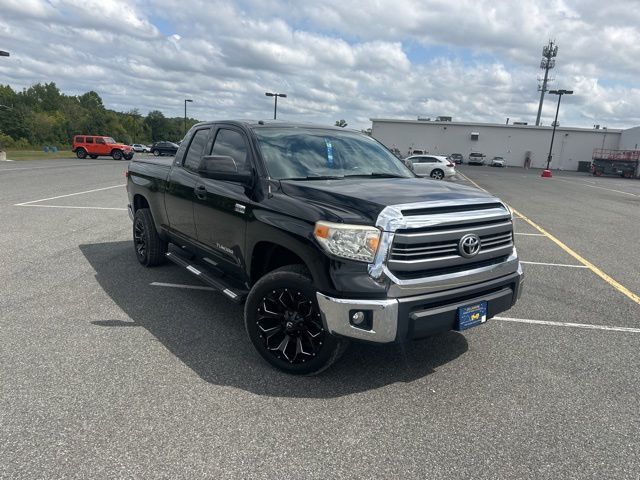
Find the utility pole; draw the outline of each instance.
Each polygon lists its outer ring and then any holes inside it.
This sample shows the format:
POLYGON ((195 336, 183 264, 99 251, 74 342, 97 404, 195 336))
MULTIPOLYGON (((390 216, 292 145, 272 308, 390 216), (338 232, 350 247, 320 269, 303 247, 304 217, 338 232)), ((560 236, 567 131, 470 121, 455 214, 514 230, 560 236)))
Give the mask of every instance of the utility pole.
POLYGON ((548 75, 549 71, 555 67, 555 57, 557 56, 558 46, 554 44, 554 42, 550 40, 547 46, 543 47, 542 54, 542 59, 539 67, 545 71, 543 82, 539 89, 541 93, 536 121, 536 126, 539 126, 545 92, 547 91, 548 75))
POLYGON ((278 97, 285 98, 288 96, 285 94, 279 93, 265 92, 265 95, 269 97, 274 97, 274 120, 276 119, 277 115, 277 105, 278 97))
POLYGON ((184 99, 184 135, 186 135, 187 131, 187 103, 190 103, 194 101, 191 99, 184 99))
POLYGON ((550 146, 548 156, 546 169, 548 172, 552 158, 552 151, 554 140, 556 128, 558 124, 558 116, 560 105, 561 99, 563 95, 569 95, 573 94, 573 90, 566 90, 562 89, 560 90, 552 90, 548 93, 558 95, 558 100, 552 134, 550 146))

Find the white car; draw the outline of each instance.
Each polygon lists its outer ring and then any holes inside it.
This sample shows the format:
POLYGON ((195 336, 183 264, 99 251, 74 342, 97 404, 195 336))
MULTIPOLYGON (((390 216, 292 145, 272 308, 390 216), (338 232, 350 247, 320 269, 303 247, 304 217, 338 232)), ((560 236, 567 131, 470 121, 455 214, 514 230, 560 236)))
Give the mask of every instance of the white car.
POLYGON ((503 157, 499 156, 496 156, 492 158, 491 163, 490 165, 493 167, 505 167, 506 165, 506 163, 503 157))
POLYGON ((148 146, 140 144, 132 144, 131 146, 135 152, 149 153, 151 150, 148 146))
POLYGON ((405 159, 405 163, 409 165, 410 164, 413 171, 419 176, 428 176, 438 180, 455 175, 455 165, 447 156, 431 155, 413 155, 405 159))

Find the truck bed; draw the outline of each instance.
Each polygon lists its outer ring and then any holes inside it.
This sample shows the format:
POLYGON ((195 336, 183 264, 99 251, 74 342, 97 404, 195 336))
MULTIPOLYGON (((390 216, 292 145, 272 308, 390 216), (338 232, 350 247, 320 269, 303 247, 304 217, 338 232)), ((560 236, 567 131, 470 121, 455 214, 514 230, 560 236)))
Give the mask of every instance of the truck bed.
POLYGON ((156 157, 152 156, 141 157, 136 155, 131 161, 133 163, 142 163, 162 166, 166 167, 170 167, 174 160, 174 156, 165 156, 167 157, 160 156, 156 157))

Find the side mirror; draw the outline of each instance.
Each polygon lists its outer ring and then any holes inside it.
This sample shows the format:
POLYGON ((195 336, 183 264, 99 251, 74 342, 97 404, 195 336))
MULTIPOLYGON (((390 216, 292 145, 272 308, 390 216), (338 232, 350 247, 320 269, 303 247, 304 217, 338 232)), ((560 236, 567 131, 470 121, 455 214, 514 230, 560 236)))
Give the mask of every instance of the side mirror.
POLYGON ((253 180, 253 176, 251 171, 243 172, 239 172, 236 162, 232 157, 223 155, 211 155, 202 157, 200 165, 199 172, 202 176, 213 179, 231 181, 241 183, 250 186, 253 180))

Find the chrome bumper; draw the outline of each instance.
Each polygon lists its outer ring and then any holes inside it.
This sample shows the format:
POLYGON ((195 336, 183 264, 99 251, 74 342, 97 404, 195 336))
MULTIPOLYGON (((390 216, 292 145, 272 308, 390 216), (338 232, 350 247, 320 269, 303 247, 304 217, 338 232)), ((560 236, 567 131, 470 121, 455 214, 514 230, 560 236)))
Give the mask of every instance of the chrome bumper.
POLYGON ((458 291, 468 290, 477 291, 477 298, 459 297, 469 299, 462 302, 452 295, 455 289, 441 290, 442 298, 449 297, 446 305, 430 307, 424 307, 427 296, 432 303, 434 297, 440 297, 440 292, 417 294, 410 297, 379 299, 347 299, 330 297, 319 292, 316 293, 324 328, 332 334, 377 343, 390 343, 403 340, 409 330, 407 326, 418 318, 410 312, 419 312, 417 316, 427 322, 446 311, 450 321, 443 330, 454 328, 457 308, 465 304, 483 300, 491 302, 495 294, 490 287, 498 282, 508 281, 515 286, 511 289, 504 288, 502 292, 509 291, 509 296, 501 295, 505 299, 500 307, 495 308, 492 316, 511 307, 521 295, 524 279, 524 275, 521 266, 518 262, 516 272, 511 272, 506 277, 498 278, 474 285, 458 288, 458 291), (370 328, 360 328, 350 323, 354 313, 360 311, 369 312, 371 320, 370 328))
POLYGON ((360 300, 333 298, 317 292, 317 298, 324 326, 331 333, 348 337, 380 343, 389 343, 395 341, 398 322, 398 299, 372 300, 360 300), (349 320, 353 311, 360 311, 363 310, 371 311, 372 319, 372 330, 365 330, 352 325, 349 320))

